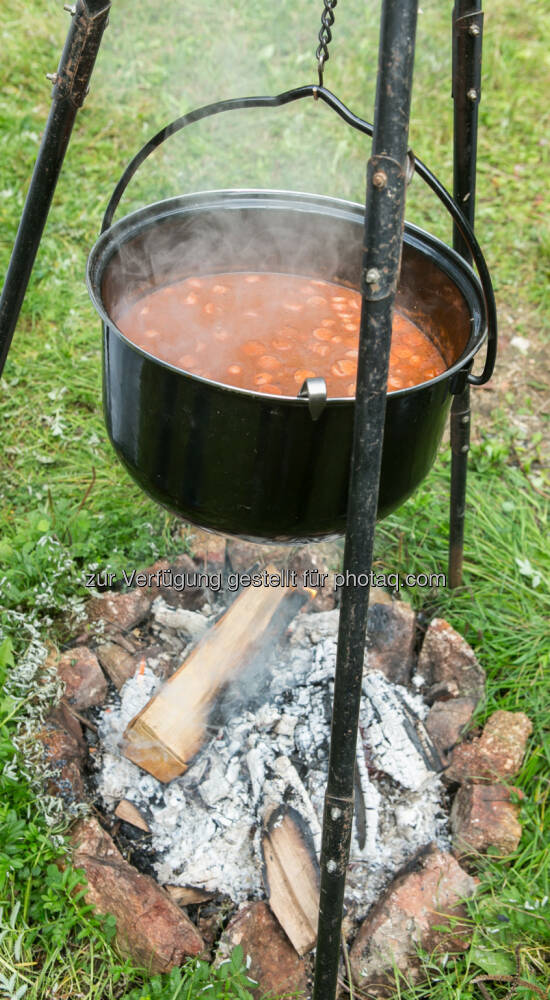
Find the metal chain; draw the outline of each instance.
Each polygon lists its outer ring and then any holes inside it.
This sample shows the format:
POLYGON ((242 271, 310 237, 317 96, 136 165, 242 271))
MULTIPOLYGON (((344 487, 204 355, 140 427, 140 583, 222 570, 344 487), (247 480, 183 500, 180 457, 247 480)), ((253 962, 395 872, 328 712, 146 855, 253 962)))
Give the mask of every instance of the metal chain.
POLYGON ((331 29, 334 23, 335 17, 333 11, 337 4, 337 0, 324 0, 324 8, 321 19, 322 26, 318 36, 320 43, 316 51, 316 57, 318 64, 319 86, 323 87, 323 76, 324 64, 329 60, 328 46, 332 39, 332 34, 331 29))

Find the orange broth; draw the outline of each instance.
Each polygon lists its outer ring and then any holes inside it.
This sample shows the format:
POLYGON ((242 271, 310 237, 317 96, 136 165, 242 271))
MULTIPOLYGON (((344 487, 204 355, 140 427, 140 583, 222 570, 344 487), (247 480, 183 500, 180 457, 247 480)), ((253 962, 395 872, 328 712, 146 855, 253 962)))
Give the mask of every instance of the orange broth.
MULTIPOLYGON (((297 395, 306 377, 325 377, 329 397, 354 396, 358 348, 361 296, 357 291, 325 281, 283 274, 238 272, 188 278, 145 295, 120 313, 116 319, 117 325, 129 340, 149 353, 187 372, 240 388, 277 395, 297 395)), ((388 391, 410 387, 433 378, 445 371, 443 358, 431 340, 400 312, 394 314, 388 383, 388 391)))

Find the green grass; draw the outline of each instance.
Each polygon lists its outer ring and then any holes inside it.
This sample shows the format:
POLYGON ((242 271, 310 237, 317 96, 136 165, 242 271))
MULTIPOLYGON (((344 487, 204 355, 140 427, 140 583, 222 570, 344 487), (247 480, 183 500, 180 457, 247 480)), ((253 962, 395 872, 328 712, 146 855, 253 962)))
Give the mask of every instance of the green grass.
MULTIPOLYGON (((71 871, 63 882, 52 866, 60 851, 63 824, 34 782, 25 725, 44 711, 51 688, 34 683, 46 640, 65 638, 68 616, 85 594, 81 582, 84 569, 141 566, 181 546, 177 524, 132 485, 108 446, 101 416, 100 330, 84 286, 85 263, 114 183, 137 147, 167 121, 197 105, 235 95, 276 92, 315 79, 314 53, 322 4, 255 1, 175 7, 152 0, 115 0, 88 98, 78 119, 0 389, 2 476, 0 483, 0 629, 11 641, 0 647, 7 687, 0 706, 0 993, 13 998, 26 986, 25 997, 120 998, 132 990, 167 1000, 196 995, 192 969, 185 985, 149 979, 112 951, 112 926, 96 919, 71 892, 71 871)), ((410 599, 427 614, 442 614, 468 638, 488 673, 487 701, 476 722, 498 707, 527 712, 535 724, 528 757, 517 783, 524 792, 522 842, 513 857, 486 860, 479 869, 483 887, 471 908, 475 942, 465 958, 442 963, 426 958, 430 1000, 481 996, 471 981, 483 971, 512 970, 518 945, 523 978, 542 984, 550 980, 548 919, 540 903, 548 894, 548 601, 547 504, 535 441, 527 448, 508 427, 507 401, 501 401, 473 451, 469 477, 465 586, 460 592, 410 591, 410 599)), ((538 342, 547 337, 550 240, 547 190, 550 70, 547 52, 550 12, 544 0, 493 0, 485 12, 483 93, 480 114, 477 232, 492 271, 500 309, 517 332, 538 342)), ((368 143, 342 125, 327 109, 310 102, 275 112, 243 112, 192 128, 154 156, 131 185, 120 212, 171 194, 213 187, 256 185, 297 188, 362 200, 368 143)), ((3 1, 0 13, 0 274, 5 270, 50 102, 45 73, 54 71, 68 25, 60 0, 3 1)), ((428 0, 420 14, 410 140, 416 152, 451 188, 450 6, 428 0)), ((417 495, 377 529, 377 559, 391 572, 445 571, 449 454, 445 451, 417 495)), ((377 56, 377 8, 351 0, 339 6, 325 83, 356 112, 372 118, 377 56)), ((449 240, 450 226, 433 197, 415 180, 410 190, 407 217, 449 240)), ((402 989, 402 997, 426 996, 426 990, 402 989)), ((500 986, 488 987, 495 1000, 504 995, 500 986)))
MULTIPOLYGON (((518 850, 504 861, 488 858, 476 867, 483 884, 470 910, 476 929, 473 943, 465 961, 452 962, 443 972, 436 962, 431 964, 432 997, 464 997, 472 995, 470 981, 483 972, 507 973, 515 971, 514 950, 519 947, 523 976, 543 986, 550 980, 550 923, 548 905, 550 886, 548 799, 550 766, 550 710, 548 696, 550 594, 548 590, 549 557, 546 536, 548 500, 532 488, 522 469, 509 463, 510 453, 503 447, 494 458, 494 442, 488 441, 474 449, 470 469, 468 496, 465 586, 458 591, 410 589, 406 597, 429 617, 434 613, 446 618, 472 645, 487 673, 487 699, 472 722, 479 725, 495 709, 526 712, 535 724, 523 770, 513 783, 526 793, 521 812, 523 835, 518 850)), ((445 572, 447 558, 446 515, 450 452, 443 452, 427 483, 400 511, 380 524, 377 533, 378 563, 400 573, 445 572)))

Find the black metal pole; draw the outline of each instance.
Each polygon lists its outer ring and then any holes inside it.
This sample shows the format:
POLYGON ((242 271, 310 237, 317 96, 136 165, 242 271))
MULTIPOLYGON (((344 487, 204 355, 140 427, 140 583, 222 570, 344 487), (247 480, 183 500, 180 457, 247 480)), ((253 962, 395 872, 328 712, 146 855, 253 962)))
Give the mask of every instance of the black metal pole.
POLYGON ((383 0, 372 155, 368 165, 362 279, 362 305, 353 444, 344 561, 347 584, 342 590, 328 779, 325 801, 321 863, 320 907, 313 1000, 332 1000, 336 995, 346 872, 349 859, 353 813, 354 778, 369 593, 369 588, 352 585, 358 575, 371 572, 383 437, 393 308, 401 257, 405 203, 408 131, 418 0, 383 0))
MULTIPOLYGON (((453 12, 453 71, 454 131, 454 198, 473 228, 475 209, 478 110, 481 91, 481 69, 483 17, 480 0, 456 0, 453 12)), ((451 479, 448 580, 450 588, 461 586, 462 578, 467 474, 471 419, 470 398, 470 386, 466 383, 464 389, 454 397, 451 410, 451 479)), ((453 247, 471 263, 471 255, 456 224, 453 229, 453 247)))
POLYGON ((78 0, 75 8, 67 8, 72 17, 71 23, 57 72, 52 77, 52 104, 41 143, 11 257, 0 301, 0 375, 4 366, 25 294, 77 113, 85 98, 103 33, 108 21, 110 0, 78 0))

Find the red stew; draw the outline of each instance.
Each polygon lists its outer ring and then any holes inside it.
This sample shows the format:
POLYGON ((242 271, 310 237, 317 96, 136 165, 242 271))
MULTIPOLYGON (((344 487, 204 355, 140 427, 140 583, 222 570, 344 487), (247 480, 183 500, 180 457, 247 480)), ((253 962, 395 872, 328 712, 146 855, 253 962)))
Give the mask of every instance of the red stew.
MULTIPOLYGON (((121 331, 134 343, 160 359, 193 374, 237 387, 278 395, 296 395, 305 379, 314 375, 326 378, 328 397, 354 396, 361 300, 359 292, 329 282, 282 274, 238 272, 186 279, 148 294, 120 313, 116 320, 121 331)), ((396 312, 393 324, 388 391, 407 388, 433 378, 445 370, 443 358, 430 339, 402 314, 396 312)))

